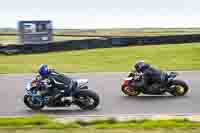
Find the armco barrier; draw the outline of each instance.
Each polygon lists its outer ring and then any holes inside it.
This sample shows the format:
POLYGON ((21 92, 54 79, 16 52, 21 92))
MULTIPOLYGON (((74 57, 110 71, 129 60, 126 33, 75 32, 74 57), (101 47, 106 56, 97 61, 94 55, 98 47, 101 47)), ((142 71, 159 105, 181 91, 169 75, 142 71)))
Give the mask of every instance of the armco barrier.
POLYGON ((17 53, 36 53, 54 51, 74 50, 85 49, 103 48, 114 47, 126 46, 135 45, 139 45, 158 44, 166 44, 183 43, 196 42, 200 42, 200 35, 195 34, 197 35, 186 35, 166 36, 156 36, 136 37, 117 37, 93 39, 75 40, 52 42, 40 44, 33 44, 17 45, 1 46, 0 49, 0 53, 12 54, 17 53))
POLYGON ((124 45, 131 44, 141 45, 148 44, 161 44, 178 43, 183 43, 196 42, 200 42, 200 35, 177 35, 175 36, 154 36, 138 37, 121 37, 111 38, 112 42, 112 44, 124 45))
POLYGON ((110 43, 111 44, 110 40, 106 39, 87 39, 83 40, 78 40, 64 41, 54 42, 39 44, 33 44, 19 45, 15 45, 3 46, 0 48, 0 52, 5 54, 24 53, 39 53, 44 52, 57 51, 72 50, 87 49, 102 48, 111 47, 113 46, 108 44, 110 43))

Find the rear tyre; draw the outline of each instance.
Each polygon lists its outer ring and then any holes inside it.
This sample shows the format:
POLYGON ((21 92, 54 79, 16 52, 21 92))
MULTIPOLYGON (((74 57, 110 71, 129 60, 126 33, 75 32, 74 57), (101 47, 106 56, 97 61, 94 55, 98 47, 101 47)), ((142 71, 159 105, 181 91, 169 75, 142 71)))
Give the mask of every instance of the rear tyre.
POLYGON ((30 95, 25 95, 24 98, 24 102, 26 106, 33 110, 37 111, 41 110, 44 106, 44 103, 39 103, 37 104, 33 103, 32 98, 30 95))
POLYGON ((85 110, 92 110, 96 108, 99 104, 100 103, 100 99, 97 93, 94 92, 90 90, 83 90, 79 91, 78 93, 76 93, 74 97, 75 99, 74 103, 82 109, 85 110))
POLYGON ((128 96, 137 96, 141 93, 140 92, 135 90, 136 89, 129 87, 131 86, 122 86, 121 89, 124 94, 128 96))
POLYGON ((187 84, 183 81, 179 80, 175 80, 171 82, 170 87, 171 88, 172 88, 171 92, 170 93, 174 96, 183 96, 188 92, 189 88, 187 84))

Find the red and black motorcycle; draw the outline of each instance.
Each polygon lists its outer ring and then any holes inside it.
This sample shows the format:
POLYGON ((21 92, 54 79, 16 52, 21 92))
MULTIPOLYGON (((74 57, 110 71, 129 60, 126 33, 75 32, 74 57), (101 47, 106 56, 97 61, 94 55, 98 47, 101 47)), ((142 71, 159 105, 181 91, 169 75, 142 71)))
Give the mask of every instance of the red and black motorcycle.
MULTIPOLYGON (((124 79, 122 84, 121 89, 124 94, 128 96, 137 96, 142 93, 144 94, 153 95, 162 95, 168 93, 172 94, 174 96, 183 96, 188 92, 189 88, 185 81, 181 80, 177 80, 176 78, 178 74, 179 73, 171 72, 167 74, 167 79, 165 83, 159 84, 160 83, 153 84, 155 89, 142 88, 137 88, 133 85, 137 82, 139 82, 142 80, 143 76, 142 74, 138 73, 134 72, 136 73, 130 73, 128 77, 124 79)), ((150 87, 152 88, 152 86, 150 87)))

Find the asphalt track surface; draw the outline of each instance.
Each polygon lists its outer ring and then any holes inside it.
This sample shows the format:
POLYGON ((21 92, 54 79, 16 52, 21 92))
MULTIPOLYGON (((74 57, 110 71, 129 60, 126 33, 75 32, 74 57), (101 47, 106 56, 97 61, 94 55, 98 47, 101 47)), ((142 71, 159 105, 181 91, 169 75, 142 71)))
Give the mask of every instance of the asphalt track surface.
MULTIPOLYGON (((186 81, 191 89, 187 95, 183 97, 174 97, 169 95, 161 96, 150 96, 144 95, 136 97, 132 97, 124 96, 121 91, 120 86, 124 77, 126 77, 127 73, 101 73, 79 74, 70 74, 70 76, 77 78, 84 78, 89 79, 89 87, 100 95, 101 102, 97 109, 90 111, 82 111, 78 107, 60 108, 44 108, 40 113, 51 115, 62 116, 86 116, 90 115, 94 116, 105 115, 117 115, 115 116, 124 115, 128 115, 141 114, 145 115, 152 114, 188 114, 199 114, 200 110, 200 82, 199 78, 200 72, 180 72, 180 76, 178 76, 178 79, 182 79, 186 81)), ((0 75, 0 116, 24 116, 31 115, 39 113, 34 111, 33 111, 26 107, 23 102, 23 96, 25 92, 25 87, 27 82, 31 80, 34 76, 32 73, 27 75, 0 75)))

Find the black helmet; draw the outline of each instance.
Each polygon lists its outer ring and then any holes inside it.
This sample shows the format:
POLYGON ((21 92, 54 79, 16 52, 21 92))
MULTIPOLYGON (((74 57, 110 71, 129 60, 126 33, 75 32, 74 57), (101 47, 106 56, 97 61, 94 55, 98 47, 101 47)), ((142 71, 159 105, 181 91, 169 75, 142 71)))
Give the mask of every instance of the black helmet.
POLYGON ((148 64, 144 64, 146 63, 142 60, 137 62, 136 62, 135 66, 134 66, 136 71, 138 72, 142 72, 147 68, 150 66, 148 64))

